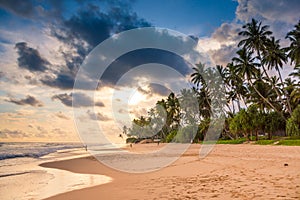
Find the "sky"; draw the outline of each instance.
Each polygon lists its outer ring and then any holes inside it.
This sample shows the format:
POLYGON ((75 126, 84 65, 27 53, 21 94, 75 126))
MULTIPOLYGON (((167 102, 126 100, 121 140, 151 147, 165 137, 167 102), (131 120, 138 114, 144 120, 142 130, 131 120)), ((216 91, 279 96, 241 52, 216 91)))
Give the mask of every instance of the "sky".
MULTIPOLYGON (((92 121, 97 123, 112 140, 122 142, 118 136, 122 131, 122 125, 129 125, 130 120, 143 114, 160 99, 164 98, 171 91, 166 86, 162 87, 158 84, 149 84, 147 70, 155 65, 144 65, 148 62, 160 62, 166 65, 170 65, 184 76, 188 77, 191 71, 182 59, 169 53, 151 50, 130 52, 117 59, 104 74, 96 92, 92 93, 85 89, 73 91, 74 80, 82 64, 94 48, 103 41, 118 33, 136 28, 149 27, 157 27, 170 29, 190 36, 197 42, 197 46, 206 52, 214 63, 224 65, 230 61, 237 51, 237 43, 240 39, 238 33, 241 29, 242 25, 254 18, 262 20, 264 24, 268 24, 276 39, 280 39, 282 46, 288 46, 288 42, 285 38, 286 33, 291 30, 300 18, 300 4, 298 0, 190 0, 96 0, 92 1, 78 0, 71 1, 41 0, 9 0, 0 0, 0 141, 43 141, 47 142, 64 141, 80 141, 74 118, 74 111, 77 119, 87 124, 92 121), (127 102, 117 103, 119 99, 111 99, 116 93, 128 97, 127 102), (116 120, 114 114, 128 116, 127 121, 116 120), (135 75, 128 76, 126 80, 121 79, 128 71, 135 75), (72 109, 72 98, 77 98, 77 105, 72 109), (140 71, 133 68, 138 65, 143 65, 140 71)), ((166 74, 161 73, 152 75, 162 82, 166 79, 166 74)), ((285 77, 292 69, 287 65, 283 71, 285 77)), ((88 132, 95 127, 87 127, 88 132)))

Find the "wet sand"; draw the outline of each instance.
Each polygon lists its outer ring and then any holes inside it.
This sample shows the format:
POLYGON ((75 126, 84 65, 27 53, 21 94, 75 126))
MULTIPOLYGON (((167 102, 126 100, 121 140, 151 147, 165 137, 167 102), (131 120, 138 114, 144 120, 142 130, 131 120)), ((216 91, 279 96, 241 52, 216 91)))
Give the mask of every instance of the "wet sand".
MULTIPOLYGON (((109 183, 92 187, 61 194, 48 198, 49 200, 84 199, 96 200, 103 199, 128 199, 132 200, 149 199, 256 199, 300 199, 300 147, 292 146, 264 146, 247 144, 239 145, 216 145, 210 154, 206 157, 202 159, 199 158, 199 144, 193 144, 176 162, 160 170, 154 172, 139 174, 125 173, 110 168, 102 164, 93 157, 81 158, 41 164, 43 167, 47 167, 60 169, 78 173, 101 174, 111 177, 113 181, 109 183)), ((151 151, 160 148, 155 144, 144 144, 142 145, 135 145, 128 150, 139 152, 151 151)))

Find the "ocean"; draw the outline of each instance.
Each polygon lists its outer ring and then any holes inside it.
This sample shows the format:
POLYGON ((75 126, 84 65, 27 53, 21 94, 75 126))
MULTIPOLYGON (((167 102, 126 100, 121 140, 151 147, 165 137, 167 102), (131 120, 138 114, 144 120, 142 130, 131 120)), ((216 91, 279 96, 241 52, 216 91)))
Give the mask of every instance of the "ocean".
POLYGON ((68 171, 48 168, 45 168, 38 166, 42 163, 62 160, 87 156, 91 155, 85 150, 83 145, 79 143, 39 143, 26 142, 22 143, 0 143, 0 196, 2 200, 11 200, 16 199, 29 200, 37 200, 49 197, 61 193, 92 186, 106 183, 112 180, 111 178, 103 175, 73 173, 68 171))

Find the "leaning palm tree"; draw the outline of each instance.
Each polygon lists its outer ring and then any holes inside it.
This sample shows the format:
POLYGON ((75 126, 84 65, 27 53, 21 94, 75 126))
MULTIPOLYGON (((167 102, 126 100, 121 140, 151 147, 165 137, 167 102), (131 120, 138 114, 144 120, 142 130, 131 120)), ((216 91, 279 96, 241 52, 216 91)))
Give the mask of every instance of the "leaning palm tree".
POLYGON ((291 60, 291 62, 294 62, 295 64, 295 66, 300 65, 300 19, 297 25, 295 25, 295 29, 289 32, 286 37, 287 38, 291 41, 291 43, 289 47, 286 49, 289 51, 288 55, 291 60))
MULTIPOLYGON (((283 81, 282 76, 280 70, 281 69, 283 68, 283 64, 286 63, 287 60, 284 48, 280 48, 279 40, 275 40, 275 38, 271 36, 271 39, 267 40, 266 50, 263 53, 263 57, 262 64, 266 64, 269 71, 270 70, 275 69, 277 72, 279 76, 281 83, 281 85, 283 85, 283 81)), ((279 88, 274 85, 270 77, 268 75, 268 80, 269 80, 277 95, 278 96, 281 103, 286 106, 287 110, 291 116, 292 113, 288 97, 285 90, 283 90, 284 93, 287 98, 287 101, 283 101, 282 97, 282 94, 280 94, 279 88)))
POLYGON ((268 99, 269 103, 270 101, 274 107, 276 107, 277 110, 281 110, 282 108, 281 104, 277 101, 277 94, 272 89, 272 85, 267 82, 265 82, 261 79, 257 79, 253 84, 253 87, 250 87, 250 90, 249 101, 253 103, 252 105, 254 105, 258 107, 261 111, 265 111, 271 109, 273 108, 264 100, 265 99, 268 99), (255 91, 259 91, 259 92, 264 98, 264 99, 260 98, 262 97, 255 91))
POLYGON ((260 66, 259 64, 254 62, 255 58, 256 57, 252 57, 253 52, 249 52, 244 48, 240 50, 237 53, 239 57, 235 57, 232 59, 234 63, 236 68, 235 67, 236 73, 237 73, 243 78, 245 78, 248 82, 249 84, 260 97, 265 102, 274 110, 279 112, 274 105, 257 90, 253 83, 253 78, 256 78, 261 75, 260 72, 261 71, 257 68, 260 66))

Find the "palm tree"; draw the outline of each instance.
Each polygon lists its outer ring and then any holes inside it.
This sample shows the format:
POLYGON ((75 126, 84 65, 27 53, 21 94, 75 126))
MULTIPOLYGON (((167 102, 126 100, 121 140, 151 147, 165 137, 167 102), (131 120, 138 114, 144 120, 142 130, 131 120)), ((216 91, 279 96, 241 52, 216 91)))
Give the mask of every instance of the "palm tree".
POLYGON ((281 104, 280 104, 276 101, 277 97, 277 94, 272 89, 272 85, 271 85, 267 82, 265 82, 261 79, 259 79, 254 82, 253 87, 250 87, 250 91, 249 100, 250 101, 256 106, 262 111, 268 110, 271 108, 273 108, 270 104, 265 101, 264 99, 267 99, 275 108, 276 106, 276 110, 280 110, 281 108, 281 104), (265 98, 263 99, 260 95, 255 91, 259 91, 260 94, 265 98))
POLYGON ((264 73, 267 77, 270 80, 269 76, 264 65, 262 57, 262 54, 268 50, 266 48, 268 44, 268 36, 272 35, 272 32, 268 30, 270 26, 264 25, 266 26, 262 26, 261 22, 259 22, 254 19, 252 19, 251 23, 248 23, 241 28, 246 29, 238 34, 247 38, 240 41, 238 45, 238 47, 242 46, 246 49, 252 52, 256 52, 257 56, 261 63, 261 67, 262 67, 264 73))
POLYGON ((291 62, 295 62, 295 66, 298 66, 300 63, 300 19, 297 25, 295 25, 295 29, 289 32, 288 33, 286 37, 287 38, 291 41, 291 43, 289 47, 286 49, 289 51, 288 56, 291 60, 291 62))
MULTIPOLYGON (((285 50, 282 48, 280 48, 279 40, 275 40, 275 38, 271 36, 271 40, 267 40, 266 51, 263 52, 263 57, 262 64, 266 64, 268 68, 268 70, 272 70, 274 67, 277 72, 279 76, 281 83, 281 85, 283 85, 283 81, 282 76, 280 72, 280 67, 282 70, 283 66, 283 63, 286 63, 287 59, 285 54, 285 50)), ((289 101, 289 99, 287 96, 287 101, 283 101, 279 89, 273 84, 271 79, 268 75, 268 78, 278 96, 281 103, 286 106, 287 110, 291 116, 292 113, 289 101)), ((286 95, 286 93, 284 90, 284 94, 286 95)))
POLYGON ((259 22, 254 19, 252 19, 251 23, 248 23, 241 28, 246 29, 238 34, 247 38, 242 40, 241 40, 238 45, 238 47, 242 46, 248 50, 253 51, 251 52, 256 51, 257 54, 259 59, 262 60, 261 57, 261 52, 264 52, 265 50, 267 40, 268 36, 272 34, 272 32, 270 31, 268 31, 269 26, 266 25, 264 26, 261 25, 261 22, 259 22))
POLYGON ((197 86, 197 90, 200 84, 202 85, 202 88, 205 83, 205 81, 203 77, 205 74, 205 64, 199 63, 195 65, 197 66, 192 68, 195 72, 191 74, 191 76, 192 80, 191 78, 192 83, 193 83, 197 86))
POLYGON ((294 76, 296 78, 300 79, 300 65, 296 66, 295 65, 294 72, 290 73, 289 76, 294 76))
POLYGON ((290 97, 290 101, 292 109, 293 111, 300 103, 300 88, 296 86, 295 80, 290 79, 292 78, 289 78, 285 79, 284 85, 284 89, 287 91, 287 95, 290 97))
POLYGON ((263 100, 265 102, 273 109, 279 112, 272 104, 271 102, 260 93, 254 85, 252 79, 258 77, 256 76, 260 75, 260 71, 258 68, 259 64, 254 62, 255 58, 253 57, 252 56, 253 52, 251 51, 249 52, 244 48, 240 50, 237 53, 239 57, 235 57, 232 59, 235 64, 236 70, 235 68, 236 71, 241 77, 246 78, 246 79, 250 85, 255 91, 263 100))
POLYGON ((246 87, 242 79, 236 72, 236 70, 234 65, 232 62, 227 64, 228 74, 228 78, 227 76, 228 82, 229 86, 230 84, 231 90, 231 94, 234 98, 235 96, 238 98, 236 98, 239 110, 240 112, 240 101, 241 99, 246 107, 247 107, 247 105, 245 99, 247 92, 248 92, 246 87))
POLYGON ((170 130, 171 130, 173 125, 177 126, 179 124, 180 120, 180 108, 178 98, 176 98, 174 92, 170 93, 167 99, 166 106, 167 104, 167 110, 166 108, 167 114, 166 124, 170 130))

